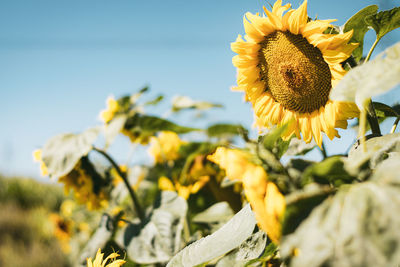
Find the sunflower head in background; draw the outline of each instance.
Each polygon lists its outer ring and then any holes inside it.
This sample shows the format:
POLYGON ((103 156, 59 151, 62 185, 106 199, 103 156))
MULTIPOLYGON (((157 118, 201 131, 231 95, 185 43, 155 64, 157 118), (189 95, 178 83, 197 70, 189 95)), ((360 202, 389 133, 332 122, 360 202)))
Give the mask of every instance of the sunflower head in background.
POLYGON ((271 11, 264 7, 266 15, 262 16, 246 13, 243 21, 246 34, 244 39, 239 35, 236 41, 231 46, 233 51, 238 54, 233 59, 234 66, 238 68, 237 85, 234 90, 244 91, 246 100, 251 102, 255 113, 256 126, 269 128, 273 125, 289 124, 287 131, 283 134, 282 139, 288 139, 294 134, 299 138, 303 137, 308 144, 314 138, 317 144, 321 147, 322 143, 322 131, 331 139, 339 136, 336 128, 347 128, 347 119, 358 116, 358 109, 354 104, 329 100, 330 89, 347 73, 340 64, 349 57, 358 44, 348 43, 352 36, 352 31, 341 34, 324 34, 334 20, 321 20, 309 21, 307 13, 307 0, 297 9, 290 9, 290 4, 282 5, 282 0, 277 0, 271 11))

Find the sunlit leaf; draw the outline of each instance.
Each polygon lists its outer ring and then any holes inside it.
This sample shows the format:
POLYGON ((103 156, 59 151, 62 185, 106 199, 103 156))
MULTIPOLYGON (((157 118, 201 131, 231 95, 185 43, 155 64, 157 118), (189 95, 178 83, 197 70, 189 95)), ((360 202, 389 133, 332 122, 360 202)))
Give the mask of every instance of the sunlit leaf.
POLYGON ((399 27, 400 27, 400 7, 397 7, 390 10, 383 11, 376 13, 378 14, 371 15, 365 18, 365 22, 369 25, 373 27, 376 32, 377 36, 378 39, 382 38, 384 35, 393 30, 399 27))
POLYGON ((173 112, 177 112, 182 110, 189 109, 206 110, 212 108, 220 108, 224 106, 220 104, 203 101, 196 101, 186 96, 177 96, 173 98, 172 109, 173 112))
POLYGON ((236 124, 227 124, 221 123, 219 124, 214 124, 207 128, 207 135, 211 137, 213 137, 218 136, 216 137, 231 136, 238 135, 242 132, 240 131, 246 131, 244 127, 242 125, 236 124))
POLYGON ((92 128, 80 134, 60 134, 50 139, 44 146, 42 150, 42 158, 47 167, 51 177, 60 177, 70 172, 82 157, 88 154, 92 147, 92 145, 96 140, 100 130, 99 128, 92 128))
POLYGON ((164 96, 162 95, 157 96, 155 99, 154 99, 150 101, 145 102, 144 105, 156 105, 164 99, 164 96))
POLYGON ((148 264, 163 262, 167 261, 180 249, 183 224, 187 210, 187 204, 185 200, 172 191, 162 191, 160 201, 155 203, 154 209, 147 220, 142 224, 130 224, 117 236, 116 240, 119 245, 126 248, 128 254, 130 259, 137 263, 148 264))
POLYGON ((379 179, 372 181, 343 187, 334 197, 326 199, 321 205, 314 209, 310 215, 297 229, 294 233, 283 238, 281 245, 281 255, 290 262, 289 266, 297 267, 310 266, 341 266, 397 266, 400 261, 400 234, 398 230, 400 226, 400 198, 399 175, 397 175, 396 186, 379 179))
POLYGON ((240 211, 227 223, 214 233, 191 244, 174 256, 168 264, 167 267, 187 266, 195 266, 212 260, 223 255, 242 244, 253 232, 256 223, 253 212, 251 210, 249 204, 240 211))
POLYGON ((181 126, 172 122, 171 121, 154 116, 150 116, 142 114, 136 114, 128 119, 125 126, 125 129, 131 132, 136 135, 145 134, 153 134, 160 131, 172 131, 178 133, 186 133, 192 131, 196 131, 200 129, 181 126))
POLYGON ((306 184, 314 182, 322 184, 330 184, 338 186, 344 183, 349 183, 353 181, 354 177, 347 173, 344 167, 344 158, 340 156, 334 156, 326 159, 318 163, 312 165, 305 170, 303 174, 302 183, 306 184))
POLYGON ((222 221, 227 222, 234 214, 232 210, 227 202, 219 202, 210 207, 209 208, 193 217, 192 221, 198 223, 214 223, 222 221))
POLYGON ((234 266, 237 267, 246 266, 249 261, 256 259, 263 253, 266 246, 267 240, 267 235, 262 231, 258 231, 252 235, 244 242, 238 247, 218 261, 215 267, 230 267, 234 266))
POLYGON ((338 84, 338 85, 331 90, 330 98, 334 100, 354 102, 361 108, 363 108, 363 103, 368 99, 374 96, 385 93, 400 83, 400 41, 391 47, 390 47, 380 54, 374 59, 362 65, 350 70, 338 84))
POLYGON ((290 141, 289 145, 284 155, 289 156, 304 155, 306 154, 315 148, 317 145, 313 139, 310 143, 307 143, 303 140, 302 139, 292 138, 290 141))
POLYGON ((86 265, 86 259, 91 257, 93 259, 96 254, 97 250, 104 247, 111 237, 113 233, 114 228, 113 227, 113 222, 112 218, 108 215, 104 214, 101 218, 100 225, 90 239, 83 249, 79 257, 77 264, 82 264, 86 265))
POLYGON ((111 120, 109 124, 104 125, 104 132, 106 143, 107 146, 111 144, 119 133, 120 133, 124 126, 127 119, 127 116, 124 114, 120 114, 122 115, 118 115, 111 120))
POLYGON ((351 17, 344 25, 344 32, 349 32, 347 31, 353 30, 353 35, 349 42, 352 43, 358 43, 359 45, 353 52, 354 57, 358 62, 362 58, 363 52, 363 45, 364 37, 365 33, 369 30, 368 25, 365 21, 365 19, 367 16, 376 14, 378 10, 378 5, 372 5, 364 8, 351 17))
POLYGON ((345 168, 354 175, 356 174, 360 174, 360 168, 362 169, 366 163, 368 168, 374 169, 380 162, 388 157, 390 153, 400 153, 400 133, 395 133, 393 134, 388 134, 380 137, 376 137, 369 139, 365 142, 365 151, 362 145, 358 142, 350 149, 349 153, 348 158, 345 162, 345 168))

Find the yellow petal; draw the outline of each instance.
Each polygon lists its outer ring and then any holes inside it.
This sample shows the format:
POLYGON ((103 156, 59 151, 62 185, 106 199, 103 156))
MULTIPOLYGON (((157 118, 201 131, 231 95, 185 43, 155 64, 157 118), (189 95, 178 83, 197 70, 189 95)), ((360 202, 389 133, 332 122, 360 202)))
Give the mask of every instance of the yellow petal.
POLYGON ((238 68, 244 68, 257 66, 258 62, 258 59, 255 57, 247 55, 236 55, 238 56, 234 56, 232 60, 233 65, 238 68))
POLYGON ((313 134, 314 138, 316 142, 319 147, 322 147, 322 141, 321 126, 319 118, 319 111, 317 110, 316 112, 315 110, 311 116, 311 127, 313 134))
POLYGON ((244 42, 241 37, 240 35, 239 35, 235 42, 231 43, 231 47, 232 51, 238 54, 245 55, 250 55, 258 53, 258 51, 260 48, 260 46, 258 44, 249 42, 244 42))
POLYGON ((168 178, 164 176, 163 176, 159 178, 158 183, 159 189, 165 191, 175 191, 175 188, 171 180, 168 178))
POLYGON ((272 9, 272 13, 279 17, 282 17, 284 11, 288 10, 291 6, 290 4, 285 4, 287 5, 282 6, 282 0, 277 0, 274 4, 272 9))
POLYGON ((310 143, 312 139, 311 129, 311 125, 309 117, 309 115, 307 115, 299 118, 299 123, 301 130, 301 132, 303 136, 303 138, 306 143, 310 143))
POLYGON ((311 35, 316 33, 320 34, 324 32, 330 25, 330 23, 336 21, 335 19, 330 19, 332 20, 319 20, 311 21, 301 27, 301 34, 308 39, 307 37, 311 35))
POLYGON ((307 24, 308 15, 307 14, 307 0, 305 0, 301 6, 294 12, 288 17, 288 21, 289 31, 293 33, 294 34, 298 34, 300 33, 300 29, 302 26, 307 24))
POLYGON ((258 30, 247 20, 246 16, 249 14, 251 15, 251 13, 247 12, 243 19, 243 23, 244 25, 245 31, 248 37, 252 39, 253 41, 257 43, 261 42, 264 38, 264 35, 258 30))
POLYGON ((274 25, 276 30, 281 30, 283 26, 282 22, 282 18, 271 12, 267 9, 264 6, 263 8, 266 14, 271 22, 272 25, 274 25))

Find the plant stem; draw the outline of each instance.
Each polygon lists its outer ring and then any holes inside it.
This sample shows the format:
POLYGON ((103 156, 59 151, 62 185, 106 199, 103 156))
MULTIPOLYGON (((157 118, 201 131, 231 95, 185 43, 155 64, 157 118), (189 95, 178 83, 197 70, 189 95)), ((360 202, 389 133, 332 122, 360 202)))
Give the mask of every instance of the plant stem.
POLYGON ((400 120, 400 117, 397 117, 395 122, 394 123, 390 132, 392 135, 394 133, 400 120))
POLYGON ((369 116, 367 116, 368 121, 371 127, 371 130, 374 135, 381 136, 381 133, 378 120, 376 115, 375 110, 373 103, 371 99, 368 100, 369 102, 367 107, 367 111, 369 116))
POLYGON ((321 149, 320 149, 323 156, 323 159, 326 159, 328 157, 326 152, 326 148, 324 144, 324 142, 322 142, 322 146, 321 149))
POLYGON ((134 210, 135 210, 138 216, 141 221, 144 221, 144 213, 142 208, 139 203, 138 199, 129 182, 127 178, 126 173, 122 172, 117 163, 103 150, 93 147, 93 150, 103 155, 112 165, 116 170, 119 176, 123 179, 124 183, 127 188, 133 203, 134 210))
POLYGON ((373 44, 366 57, 364 61, 364 63, 368 62, 368 61, 370 58, 372 54, 372 53, 374 50, 376 46, 380 39, 381 38, 377 38, 373 44))

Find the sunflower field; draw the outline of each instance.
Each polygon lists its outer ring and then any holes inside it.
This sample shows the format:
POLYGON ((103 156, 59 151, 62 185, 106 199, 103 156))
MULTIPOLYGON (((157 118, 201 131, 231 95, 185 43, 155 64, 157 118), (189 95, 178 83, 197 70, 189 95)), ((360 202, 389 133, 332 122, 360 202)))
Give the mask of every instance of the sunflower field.
POLYGON ((250 102, 254 113, 253 129, 247 129, 241 125, 220 123, 201 128, 188 127, 173 120, 176 114, 184 112, 199 112, 221 107, 216 103, 194 100, 188 97, 176 97, 167 115, 157 116, 149 112, 163 100, 162 96, 146 100, 149 88, 145 87, 132 94, 106 99, 106 108, 98 113, 103 125, 91 127, 80 133, 64 133, 54 136, 32 154, 43 175, 61 184, 67 197, 50 219, 55 225, 54 233, 71 266, 218 266, 291 266, 295 267, 328 266, 400 266, 400 134, 395 132, 400 119, 400 106, 376 102, 373 98, 394 88, 400 83, 400 41, 371 59, 375 47, 385 34, 400 27, 400 7, 382 11, 375 5, 367 6, 354 15, 342 26, 335 25, 335 19, 311 19, 307 11, 307 0, 296 8, 277 0, 273 5, 264 7, 264 14, 246 13, 243 20, 244 28, 230 47, 235 54, 232 61, 237 70, 237 84, 231 89, 244 95, 244 100, 250 102), (358 139, 346 154, 328 156, 323 140, 340 138, 337 128, 346 129, 351 127, 358 129, 358 139), (108 149, 120 135, 131 140, 130 158, 123 162, 108 149), (371 48, 363 45, 366 31, 375 31, 376 39, 371 48), (313 149, 321 151, 322 161, 311 160, 304 156, 313 149), (141 159, 145 153, 151 156, 152 163, 131 164, 133 158, 141 159), (381 124, 390 120, 394 122, 391 131, 383 132, 381 124))

